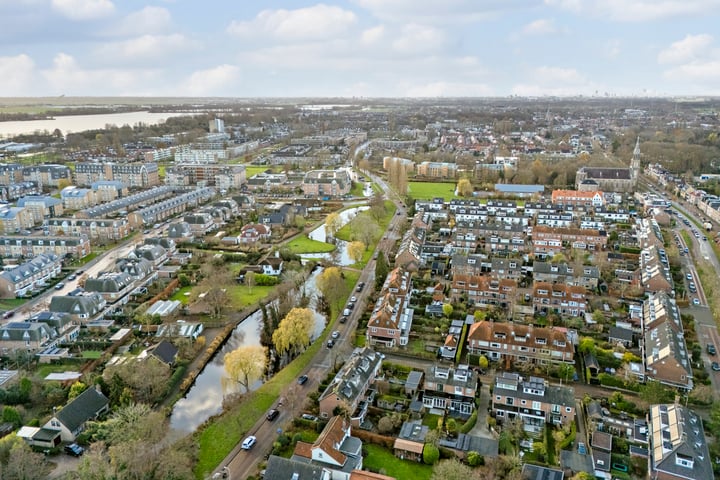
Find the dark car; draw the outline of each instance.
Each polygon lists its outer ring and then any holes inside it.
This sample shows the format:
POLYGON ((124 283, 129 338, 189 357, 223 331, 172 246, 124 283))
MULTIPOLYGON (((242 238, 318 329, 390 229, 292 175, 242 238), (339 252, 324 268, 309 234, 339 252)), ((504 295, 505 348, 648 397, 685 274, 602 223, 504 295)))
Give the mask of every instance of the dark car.
POLYGON ((712 362, 711 367, 713 371, 720 371, 720 363, 716 362, 712 362))
POLYGON ((333 348, 335 343, 334 340, 331 339, 327 341, 327 348, 333 348))
POLYGON ((82 455, 84 452, 84 448, 75 443, 71 443, 73 444, 65 445, 64 450, 67 454, 78 457, 82 455))
POLYGON ((342 324, 346 323, 346 322, 348 318, 347 316, 342 316, 340 319, 340 323, 342 324))
POLYGON ((716 349, 715 345, 711 344, 708 344, 707 347, 707 353, 711 355, 715 355, 716 353, 716 349))
POLYGON ((266 417, 268 421, 273 421, 279 415, 280 411, 276 409, 272 409, 267 413, 266 417))
POLYGON ((308 380, 309 379, 307 375, 302 375, 298 378, 297 382, 300 386, 301 385, 305 384, 308 380))

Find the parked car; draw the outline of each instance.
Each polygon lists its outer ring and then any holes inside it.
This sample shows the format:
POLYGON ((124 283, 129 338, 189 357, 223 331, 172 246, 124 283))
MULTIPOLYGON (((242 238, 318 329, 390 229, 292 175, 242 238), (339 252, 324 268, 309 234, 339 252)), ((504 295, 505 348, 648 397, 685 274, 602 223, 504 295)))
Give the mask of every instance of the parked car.
POLYGON ((357 299, 355 296, 352 296, 350 300, 350 302, 354 303, 355 301, 356 303, 357 299))
POLYGON ((687 279, 689 280, 693 280, 693 277, 691 273, 687 273, 686 276, 687 279))
POLYGON ((300 385, 302 385, 306 383, 308 381, 309 377, 306 375, 300 375, 302 376, 298 377, 297 383, 300 385))
POLYGON ((269 421, 273 421, 279 414, 280 413, 279 410, 275 409, 270 409, 272 410, 269 410, 266 416, 267 420, 269 421))
POLYGON ((342 316, 340 319, 340 323, 342 324, 346 323, 346 322, 348 318, 347 316, 342 316))
POLYGON ((697 298, 693 298, 692 302, 693 304, 694 305, 699 306, 700 304, 700 300, 697 298))
POLYGON ((336 330, 337 331, 333 331, 331 336, 332 336, 333 339, 338 339, 340 336, 340 332, 336 330))
POLYGON ((77 443, 74 443, 64 446, 64 450, 67 454, 78 457, 82 455, 84 452, 84 448, 77 444, 77 443))
POLYGON ((712 362, 711 367, 713 371, 720 371, 720 363, 716 362, 712 362))
POLYGON ((346 308, 343 312, 343 316, 349 316, 351 313, 350 309, 346 308))
POLYGON ((302 414, 302 418, 305 420, 312 421, 316 421, 320 420, 315 416, 310 414, 302 414))
POLYGON ((711 355, 715 355, 716 353, 716 348, 714 344, 708 344, 707 347, 707 353, 711 355))
POLYGON ((249 450, 253 447, 257 440, 255 436, 248 436, 243 442, 241 446, 241 448, 245 450, 249 450))
POLYGON ((71 281, 76 279, 77 277, 78 276, 74 273, 68 276, 68 280, 70 280, 71 281))
POLYGON ((587 454, 587 449, 585 443, 581 442, 580 442, 578 444, 578 453, 583 455, 587 454))
POLYGON ((57 290, 61 290, 65 285, 63 282, 60 282, 56 284, 54 288, 57 290))
POLYGON ((332 348, 333 348, 335 343, 334 340, 331 339, 327 341, 327 348, 331 349, 332 348))

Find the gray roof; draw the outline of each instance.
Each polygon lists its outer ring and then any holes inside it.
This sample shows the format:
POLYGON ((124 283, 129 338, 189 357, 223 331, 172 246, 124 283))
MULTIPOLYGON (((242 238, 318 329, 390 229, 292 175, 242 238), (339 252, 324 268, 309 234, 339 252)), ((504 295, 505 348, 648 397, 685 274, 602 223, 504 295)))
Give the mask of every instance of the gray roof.
POLYGON ((68 313, 72 315, 81 315, 79 314, 93 315, 97 314, 106 303, 102 296, 96 292, 85 292, 79 295, 65 296, 54 296, 51 300, 49 309, 53 312, 57 312, 68 313))
POLYGON ((56 414, 56 418, 72 432, 76 431, 87 421, 96 417, 99 412, 106 408, 109 404, 109 399, 96 389, 91 387, 87 389, 64 407, 56 414))
POLYGON ((569 387, 550 385, 545 384, 544 380, 540 378, 531 376, 526 380, 514 373, 504 372, 496 377, 493 392, 498 395, 502 395, 518 399, 535 400, 541 400, 546 403, 565 406, 575 406, 574 393, 573 389, 569 387), (540 394, 528 393, 525 389, 540 392, 540 394), (509 388, 510 385, 515 385, 516 389, 509 388))
POLYGON ((0 327, 0 341, 31 341, 36 342, 43 339, 50 340, 57 336, 55 330, 45 323, 19 322, 10 322, 0 327))
POLYGON ((580 471, 591 472, 594 470, 592 456, 588 454, 584 455, 571 450, 560 450, 560 461, 562 469, 568 469, 575 473, 580 471))
POLYGON ((524 464, 522 468, 521 475, 521 480, 563 480, 564 476, 563 471, 531 464, 524 464))
POLYGON ((154 270, 151 262, 144 258, 134 259, 126 258, 116 260, 115 271, 124 272, 137 279, 144 278, 154 270))
POLYGON ((163 340, 152 348, 150 352, 153 356, 157 358, 164 363, 169 365, 174 363, 176 359, 178 352, 178 348, 171 343, 167 341, 163 340))
POLYGON ((608 334, 609 339, 616 339, 629 342, 632 342, 634 338, 634 334, 633 331, 622 327, 612 326, 614 327, 610 327, 608 334))
POLYGON ((423 425, 420 420, 410 421, 404 422, 399 433, 398 438, 408 440, 424 443, 427 434, 429 430, 429 426, 423 425))
POLYGON ((530 185, 508 184, 495 184, 495 190, 500 192, 507 193, 541 193, 545 190, 543 185, 530 185))
POLYGON ((59 205, 63 202, 59 199, 48 196, 27 196, 20 198, 17 202, 17 207, 24 207, 28 204, 33 204, 42 203, 45 207, 49 207, 59 205))
POLYGON ((189 224, 185 222, 176 222, 171 224, 168 228, 168 236, 171 238, 180 238, 192 235, 192 231, 189 224))
POLYGON ((0 276, 4 278, 9 282, 14 284, 32 276, 46 268, 50 265, 59 262, 59 258, 56 254, 48 253, 46 254, 41 254, 22 264, 10 269, 3 271, 0 276))
POLYGON ((276 480, 322 480, 324 477, 323 473, 325 469, 317 465, 285 458, 274 455, 271 455, 268 460, 264 479, 265 478, 276 480))
POLYGON ((84 288, 88 291, 107 293, 112 292, 120 292, 134 281, 126 272, 105 272, 96 278, 90 278, 86 280, 84 288))
POLYGON ((631 173, 629 168, 616 168, 594 167, 583 167, 578 171, 586 173, 586 179, 611 180, 620 179, 627 180, 631 179, 631 173))
POLYGON ((335 395, 351 403, 358 395, 363 393, 369 379, 379 366, 382 360, 378 354, 368 347, 354 349, 356 350, 337 374, 333 380, 320 397, 322 399, 330 395, 335 395))

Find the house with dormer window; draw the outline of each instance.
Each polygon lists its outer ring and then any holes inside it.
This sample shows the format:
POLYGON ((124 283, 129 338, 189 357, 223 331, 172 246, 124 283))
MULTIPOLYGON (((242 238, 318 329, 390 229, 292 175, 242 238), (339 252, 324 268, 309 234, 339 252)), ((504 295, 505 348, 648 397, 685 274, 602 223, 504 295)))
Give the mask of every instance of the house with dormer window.
POLYGON ((50 280, 58 276, 61 272, 62 262, 61 258, 57 255, 50 253, 46 254, 41 254, 20 265, 14 267, 8 268, 0 273, 0 298, 15 298, 24 296, 45 287, 50 280))
POLYGON ((426 370, 422 397, 423 405, 429 409, 439 409, 448 412, 451 416, 468 417, 475 409, 475 398, 478 392, 478 378, 477 373, 466 365, 460 365, 455 368, 437 365, 433 365, 426 370))
POLYGON ((351 435, 352 431, 351 423, 345 418, 339 415, 332 417, 315 442, 311 443, 298 441, 291 460, 308 463, 331 471, 331 479, 350 480, 352 470, 362 470, 363 461, 362 452, 362 441, 351 435))

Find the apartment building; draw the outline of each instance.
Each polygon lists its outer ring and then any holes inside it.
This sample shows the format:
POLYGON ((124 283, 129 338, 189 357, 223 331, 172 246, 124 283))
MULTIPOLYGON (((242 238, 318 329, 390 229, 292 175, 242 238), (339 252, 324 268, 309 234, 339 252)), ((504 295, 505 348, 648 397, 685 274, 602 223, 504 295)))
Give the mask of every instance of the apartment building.
POLYGON ((606 201, 602 191, 559 190, 553 190, 551 199, 553 204, 592 207, 602 207, 606 205, 606 201))
POLYGON ((569 228, 555 228, 542 225, 533 227, 532 231, 533 247, 536 255, 540 255, 551 256, 564 250, 569 247, 575 249, 580 249, 594 251, 604 250, 607 244, 607 232, 589 229, 569 228))
POLYGON ((61 216, 64 212, 62 200, 49 196, 26 196, 21 198, 17 202, 17 206, 26 209, 32 213, 34 223, 41 223, 46 219, 61 216))
POLYGON ((457 164, 444 162, 432 162, 426 161, 417 165, 416 170, 418 176, 424 176, 434 178, 455 178, 457 174, 457 164))
POLYGON ((130 224, 126 218, 108 219, 97 218, 91 219, 69 218, 54 218, 47 221, 48 231, 51 236, 58 236, 62 237, 67 236, 74 237, 85 236, 93 243, 103 243, 119 241, 128 236, 131 232, 130 224))
POLYGON ((111 162, 101 163, 95 163, 85 162, 83 163, 77 163, 75 167, 75 175, 76 185, 90 187, 94 182, 101 181, 119 181, 124 185, 130 188, 145 188, 160 185, 159 170, 156 163, 115 163, 111 162))
POLYGON ((64 182, 71 183, 72 175, 70 170, 66 165, 45 164, 43 165, 38 165, 22 168, 23 181, 28 182, 35 182, 41 189, 47 187, 59 187, 64 182))
POLYGON ((509 421, 518 418, 522 421, 524 430, 534 435, 541 434, 547 424, 561 426, 567 425, 574 421, 575 415, 575 405, 574 392, 571 387, 557 386, 551 386, 541 378, 531 376, 526 380, 517 373, 503 372, 496 376, 492 392, 491 405, 492 413, 499 422, 509 421))
POLYGON ((24 167, 20 164, 14 163, 9 164, 0 164, 0 185, 6 186, 15 184, 23 182, 23 169, 24 167))
POLYGON ((0 273, 0 298, 14 298, 21 297, 34 291, 42 289, 46 286, 48 281, 60 275, 62 263, 61 258, 54 254, 41 254, 24 263, 14 267, 6 269, 0 273))
POLYGON ((7 258, 34 257, 43 254, 53 254, 61 257, 72 256, 76 258, 83 258, 91 252, 90 242, 86 234, 74 237, 70 236, 56 237, 44 236, 40 237, 32 236, 0 236, 0 257, 7 258))
POLYGON ((73 186, 69 186, 61 190, 61 199, 64 209, 73 210, 78 210, 93 206, 98 203, 98 197, 95 190, 84 188, 80 188, 73 186))
POLYGON ((117 199, 128 195, 128 189, 122 182, 115 180, 99 180, 91 184, 91 188, 96 194, 98 203, 104 203, 113 201, 117 199))
POLYGON ((352 182, 348 171, 344 169, 337 170, 312 170, 306 173, 301 186, 304 194, 307 196, 320 196, 339 197, 350 193, 352 182))
POLYGON ((465 275, 454 275, 451 286, 451 297, 454 303, 464 299, 469 305, 474 305, 483 308, 496 307, 507 309, 514 303, 517 289, 517 282, 510 279, 501 279, 488 275, 471 276, 465 275))
POLYGON ((567 263, 553 263, 549 262, 535 261, 532 266, 533 279, 540 282, 559 283, 571 286, 581 286, 588 290, 596 290, 600 277, 600 272, 598 267, 593 265, 572 266, 567 263))
POLYGON ((165 181, 166 185, 181 186, 215 186, 222 189, 239 189, 247 182, 246 173, 245 165, 205 164, 180 164, 167 169, 165 181))
POLYGON ((24 207, 12 207, 4 206, 0 208, 0 231, 5 234, 19 233, 24 230, 30 229, 34 226, 35 222, 33 214, 30 210, 24 207))

